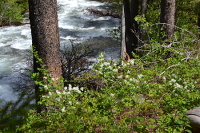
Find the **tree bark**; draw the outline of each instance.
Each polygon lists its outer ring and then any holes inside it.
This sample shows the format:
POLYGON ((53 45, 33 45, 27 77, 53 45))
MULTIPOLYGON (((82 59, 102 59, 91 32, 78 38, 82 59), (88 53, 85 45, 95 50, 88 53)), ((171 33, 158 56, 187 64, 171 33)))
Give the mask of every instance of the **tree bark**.
POLYGON ((131 30, 131 23, 132 23, 131 19, 130 8, 130 4, 129 0, 123 0, 123 6, 124 14, 125 20, 124 18, 125 22, 125 36, 124 34, 125 38, 125 42, 126 48, 125 54, 126 53, 130 56, 132 56, 132 52, 134 48, 131 42, 131 33, 132 35, 131 30))
POLYGON ((125 55, 126 51, 126 38, 125 34, 126 30, 125 27, 126 29, 125 20, 125 16, 124 3, 122 6, 122 23, 121 28, 122 26, 121 31, 122 29, 122 35, 121 33, 122 37, 122 38, 121 42, 122 40, 121 45, 121 57, 122 59, 126 59, 126 53, 125 55))
MULTIPOLYGON (((147 6, 147 0, 142 0, 141 3, 141 8, 140 15, 143 15, 145 17, 146 16, 147 6)), ((144 37, 146 32, 147 32, 147 30, 140 28, 139 32, 140 30, 140 40, 144 41, 144 37)), ((140 25, 145 23, 143 22, 141 22, 140 25)), ((139 44, 139 43, 138 42, 138 44, 139 44)))
MULTIPOLYGON (((136 53, 136 48, 138 48, 138 39, 137 35, 139 35, 138 30, 139 32, 139 26, 137 22, 136 23, 135 18, 138 14, 139 16, 139 1, 137 0, 131 0, 131 31, 132 29, 130 36, 131 34, 131 42, 132 48, 132 52, 136 53)), ((132 54, 130 57, 133 58, 132 54)))
MULTIPOLYGON (((32 44, 38 53, 40 59, 41 58, 42 60, 44 65, 46 65, 46 69, 48 69, 51 77, 55 84, 53 85, 56 85, 58 79, 62 78, 61 58, 60 57, 60 44, 58 27, 57 8, 57 0, 29 0, 30 23, 31 24, 32 44)), ((36 95, 36 102, 38 102, 40 98, 40 95, 41 91, 37 85, 35 89, 36 95)), ((34 71, 39 73, 38 68, 42 68, 40 63, 39 65, 34 57, 34 71)), ((40 112, 42 108, 38 108, 38 112, 40 112)), ((40 77, 41 80, 44 80, 44 77, 40 77)))
POLYGON ((142 0, 141 3, 141 15, 145 14, 144 15, 146 14, 147 6, 147 0, 142 0))
POLYGON ((200 35, 200 13, 198 13, 198 27, 199 37, 200 35))
MULTIPOLYGON (((130 1, 128 0, 123 0, 123 13, 124 17, 122 21, 124 21, 124 25, 122 25, 126 28, 124 28, 125 31, 123 31, 122 32, 122 40, 124 39, 125 44, 126 48, 122 47, 123 49, 121 53, 122 57, 123 57, 128 54, 129 57, 132 58, 134 58, 133 57, 132 53, 137 51, 134 50, 137 48, 137 38, 135 34, 132 32, 137 32, 138 30, 138 26, 135 20, 134 19, 138 14, 138 0, 132 0, 130 4, 130 1), (127 51, 124 51, 125 50, 127 51)), ((122 30, 123 30, 123 26, 122 28, 122 30)), ((123 43, 122 46, 124 45, 123 43)))
POLYGON ((166 33, 166 37, 165 35, 164 39, 169 39, 173 37, 175 28, 175 22, 176 6, 176 0, 162 0, 161 3, 161 10, 160 21, 161 23, 165 23, 166 25, 164 26, 164 30, 166 33))

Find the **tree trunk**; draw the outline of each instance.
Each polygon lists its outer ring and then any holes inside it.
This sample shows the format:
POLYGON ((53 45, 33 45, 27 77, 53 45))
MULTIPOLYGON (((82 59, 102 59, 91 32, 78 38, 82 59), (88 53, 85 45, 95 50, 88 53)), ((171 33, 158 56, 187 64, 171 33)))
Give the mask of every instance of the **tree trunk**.
MULTIPOLYGON (((146 16, 147 6, 147 0, 142 0, 141 3, 141 8, 140 15, 143 15, 145 17, 146 16)), ((140 28, 139 32, 140 30, 140 40, 145 41, 144 38, 145 34, 147 31, 147 30, 140 28)), ((140 25, 145 23, 143 22, 141 22, 140 25)), ((138 44, 139 44, 139 43, 138 42, 138 44)))
POLYGON ((131 23, 132 23, 131 19, 130 8, 130 4, 129 0, 123 0, 123 4, 124 14, 125 20, 124 18, 125 22, 125 36, 124 34, 125 38, 126 52, 124 53, 126 53, 130 56, 132 56, 132 52, 134 48, 131 42, 131 23))
POLYGON ((198 13, 198 27, 199 37, 200 35, 200 13, 198 13))
MULTIPOLYGON (((131 31, 132 29, 130 36, 131 34, 131 42, 132 48, 132 52, 136 53, 136 48, 138 48, 138 39, 137 35, 139 35, 138 30, 139 30, 139 26, 137 22, 135 21, 135 17, 140 14, 138 13, 139 5, 139 1, 137 0, 131 0, 131 31)), ((133 56, 131 55, 130 57, 132 58, 133 56)))
MULTIPOLYGON (((126 31, 123 31, 123 28, 122 26, 122 40, 124 39, 125 44, 126 48, 122 47, 123 49, 121 53, 123 59, 126 53, 126 57, 128 53, 128 58, 133 58, 132 52, 135 52, 135 50, 137 47, 137 38, 135 34, 132 32, 137 32, 138 30, 138 26, 134 19, 137 14, 138 16, 138 0, 132 0, 131 4, 130 3, 129 0, 123 0, 123 15, 122 21, 124 21, 124 22, 123 26, 126 27, 124 29, 126 31), (130 4, 131 6, 131 8, 130 9, 130 4), (125 50, 127 51, 124 51, 125 50)), ((123 43, 122 46, 124 45, 123 43)))
MULTIPOLYGON (((62 78, 61 60, 60 55, 60 44, 58 27, 57 8, 57 0, 29 0, 30 23, 31 24, 32 44, 38 53, 40 59, 41 58, 42 60, 44 65, 46 65, 46 69, 48 69, 51 77, 55 84, 53 85, 56 85, 58 79, 62 78)), ((40 96, 41 90, 39 90, 39 86, 36 86, 35 90, 36 94, 36 102, 38 102, 40 98, 40 96)), ((38 68, 41 68, 41 64, 37 63, 35 57, 34 59, 34 71, 38 73, 38 68)), ((38 112, 40 112, 42 108, 38 108, 38 112)), ((44 77, 40 77, 41 80, 44 80, 44 77)))
POLYGON ((146 14, 147 6, 147 0, 142 0, 141 3, 141 15, 146 14))
POLYGON ((126 40, 125 31, 126 33, 125 27, 126 29, 125 20, 125 14, 124 5, 122 5, 122 27, 121 25, 122 29, 121 27, 122 32, 121 36, 122 34, 122 38, 121 42, 122 40, 121 45, 121 57, 122 59, 126 59, 126 53, 125 55, 126 51, 126 40))
POLYGON ((161 23, 165 23, 166 25, 164 26, 164 30, 166 33, 166 37, 165 35, 164 39, 169 39, 173 37, 175 28, 175 21, 176 5, 176 0, 162 0, 161 3, 161 10, 160 21, 161 23))

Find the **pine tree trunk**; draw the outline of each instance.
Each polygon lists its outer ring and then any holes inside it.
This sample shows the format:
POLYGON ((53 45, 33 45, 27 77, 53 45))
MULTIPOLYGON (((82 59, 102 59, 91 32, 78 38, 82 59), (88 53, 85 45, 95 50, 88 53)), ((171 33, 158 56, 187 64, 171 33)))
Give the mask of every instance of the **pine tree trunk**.
MULTIPOLYGON (((29 0, 30 23, 31 24, 32 44, 38 52, 39 58, 41 58, 46 67, 49 71, 50 76, 54 81, 56 85, 58 79, 62 78, 61 60, 60 55, 60 44, 58 27, 57 8, 57 0, 29 0)), ((37 68, 40 68, 41 66, 42 65, 37 63, 35 57, 34 59, 34 72, 38 72, 37 68)), ((38 86, 37 85, 35 89, 36 93, 36 101, 39 101, 40 97, 40 91, 38 86)), ((42 111, 40 110, 42 109, 38 108, 38 112, 42 111)), ((40 77, 41 80, 45 79, 43 78, 45 77, 40 77)))
MULTIPOLYGON (((138 23, 135 21, 135 17, 140 14, 138 13, 139 5, 139 1, 137 0, 131 0, 131 30, 132 30, 130 34, 131 36, 131 40, 132 52, 136 53, 136 48, 138 48, 138 39, 137 35, 139 35, 138 33, 139 27, 138 23)), ((130 57, 132 58, 133 56, 131 55, 130 57)))
POLYGON ((169 39, 173 37, 175 28, 175 21, 176 5, 176 0, 162 0, 161 3, 161 10, 160 21, 161 23, 165 23, 166 25, 164 26, 164 30, 166 33, 166 37, 163 38, 165 39, 169 39))
MULTIPOLYGON (((125 53, 123 52, 124 50, 124 49, 122 46, 123 50, 121 50, 123 53, 121 53, 122 57, 126 56, 124 54, 128 54, 129 58, 133 58, 133 57, 132 53, 136 51, 135 50, 137 47, 137 38, 135 34, 134 35, 133 31, 136 32, 138 31, 138 26, 134 19, 137 14, 138 16, 138 0, 132 0, 130 4, 130 1, 128 0, 123 0, 123 12, 124 18, 121 19, 124 19, 124 25, 125 29, 124 30, 126 31, 122 31, 122 41, 124 38, 124 41, 126 46, 125 50, 126 49, 125 53)), ((123 44, 122 45, 123 47, 123 44)))
POLYGON ((132 23, 131 19, 130 8, 130 4, 129 0, 124 0, 123 3, 124 10, 125 24, 125 39, 126 49, 126 53, 130 56, 132 56, 132 52, 134 48, 131 42, 131 33, 132 35, 131 30, 131 23, 132 23))
POLYGON ((147 0, 142 0, 141 3, 141 15, 146 14, 147 6, 147 0))
MULTIPOLYGON (((143 17, 145 17, 147 9, 147 0, 142 0, 141 3, 141 10, 140 14, 143 15, 145 16, 143 17)), ((140 40, 145 41, 144 39, 145 33, 148 32, 144 29, 140 28, 140 40)), ((142 22, 139 24, 144 24, 144 22, 142 22)))
POLYGON ((121 31, 122 29, 121 33, 122 32, 121 36, 122 34, 122 38, 121 42, 122 40, 121 45, 121 57, 122 59, 126 59, 126 53, 125 55, 126 51, 126 40, 125 31, 126 33, 125 27, 126 29, 125 20, 125 16, 124 5, 122 5, 122 21, 121 28, 122 26, 121 31))
POLYGON ((199 31, 199 37, 200 35, 200 13, 198 13, 198 31, 199 29, 198 33, 199 31))

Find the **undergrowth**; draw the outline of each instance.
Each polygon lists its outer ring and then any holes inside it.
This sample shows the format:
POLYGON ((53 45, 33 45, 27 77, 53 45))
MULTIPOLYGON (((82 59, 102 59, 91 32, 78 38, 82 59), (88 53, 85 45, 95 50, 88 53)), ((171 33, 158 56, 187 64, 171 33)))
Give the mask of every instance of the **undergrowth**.
MULTIPOLYGON (((149 40, 147 44, 143 44, 141 48, 137 48, 141 55, 139 56, 135 54, 133 59, 127 62, 122 60, 118 62, 109 61, 104 59, 104 54, 100 53, 97 64, 96 62, 92 69, 92 73, 84 78, 78 78, 73 82, 82 82, 82 80, 97 80, 103 84, 100 89, 88 89, 87 86, 80 87, 69 84, 63 88, 54 88, 52 84, 42 85, 46 93, 41 97, 41 104, 45 105, 47 109, 39 113, 33 109, 28 110, 28 115, 22 125, 16 127, 15 132, 33 133, 36 132, 57 132, 61 133, 84 132, 121 132, 125 133, 136 132, 141 133, 150 132, 154 132, 158 133, 167 132, 179 133, 184 131, 189 132, 188 127, 190 127, 189 122, 185 113, 188 110, 194 107, 200 106, 200 91, 200 69, 199 52, 198 39, 194 36, 181 29, 177 30, 175 38, 171 40, 160 40, 162 33, 158 36, 152 32, 158 28, 156 26, 146 22, 143 28, 147 28, 149 30, 148 34, 149 40), (186 32, 189 34, 182 36, 186 32)), ((49 75, 45 80, 51 80, 49 75)), ((43 73, 48 73, 45 69, 43 73)), ((44 82, 48 83, 52 82, 44 82)))

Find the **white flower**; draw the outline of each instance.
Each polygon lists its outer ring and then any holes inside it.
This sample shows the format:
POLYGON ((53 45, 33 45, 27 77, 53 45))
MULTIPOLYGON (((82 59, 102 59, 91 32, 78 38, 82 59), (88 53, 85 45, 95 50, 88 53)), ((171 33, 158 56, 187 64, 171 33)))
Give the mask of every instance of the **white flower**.
POLYGON ((60 101, 60 98, 56 98, 55 100, 60 101))
POLYGON ((59 96, 61 93, 61 91, 60 93, 57 89, 56 92, 59 96))
POLYGON ((134 82, 138 82, 140 81, 134 78, 130 78, 129 80, 134 82))
POLYGON ((120 75, 116 78, 122 78, 124 76, 120 75))
POLYGON ((67 94, 65 90, 63 90, 62 94, 66 95, 67 94))
POLYGON ((129 61, 130 65, 134 65, 134 59, 132 59, 129 61))
POLYGON ((84 88, 82 87, 81 86, 80 91, 84 91, 84 88))
POLYGON ((127 62, 126 64, 123 60, 121 63, 122 66, 126 66, 127 64, 127 62))
POLYGON ((128 81, 126 80, 123 81, 125 82, 123 83, 128 84, 128 81))
POLYGON ((165 76, 161 77, 163 78, 164 82, 166 82, 166 77, 165 76))
POLYGON ((129 75, 126 75, 125 78, 129 78, 129 75))
POLYGON ((195 87, 195 85, 192 85, 191 88, 194 89, 195 87))
POLYGON ((52 78, 52 81, 54 81, 58 80, 58 78, 52 78))
POLYGON ((80 92, 79 87, 74 87, 73 90, 79 93, 81 93, 81 90, 80 92))
POLYGON ((67 102, 70 104, 68 105, 72 105, 72 102, 71 101, 67 102))
POLYGON ((177 75, 173 74, 171 75, 176 78, 177 78, 177 75))
POLYGON ((70 83, 68 89, 69 91, 72 90, 72 87, 70 83))
POLYGON ((175 86, 175 88, 183 88, 183 86, 177 83, 173 86, 175 86))
POLYGON ((103 68, 104 64, 99 65, 100 67, 100 69, 103 68))
POLYGON ((62 112, 66 112, 66 111, 64 106, 61 110, 62 112))
POLYGON ((118 72, 118 69, 113 69, 113 72, 118 72))
POLYGON ((109 66, 111 64, 108 62, 104 62, 104 64, 103 62, 104 66, 109 66))
POLYGON ((188 85, 187 85, 183 88, 186 89, 188 88, 188 85))
POLYGON ((100 53, 99 56, 99 58, 103 58, 104 57, 104 53, 100 53))
POLYGON ((112 69, 112 66, 109 66, 108 69, 112 69))
POLYGON ((113 97, 114 97, 115 94, 112 94, 111 92, 110 96, 113 97))
POLYGON ((139 74, 138 77, 139 79, 143 77, 145 75, 139 74))
POLYGON ((100 57, 96 60, 99 62, 103 61, 105 59, 102 57, 100 57))
POLYGON ((176 80, 174 79, 172 79, 168 82, 176 82, 176 80))
POLYGON ((48 86, 46 85, 44 85, 44 89, 47 90, 48 88, 48 86))
POLYGON ((53 94, 50 92, 47 93, 51 96, 53 94))

